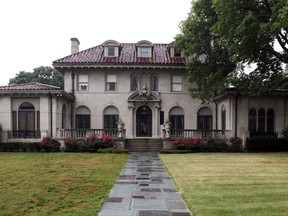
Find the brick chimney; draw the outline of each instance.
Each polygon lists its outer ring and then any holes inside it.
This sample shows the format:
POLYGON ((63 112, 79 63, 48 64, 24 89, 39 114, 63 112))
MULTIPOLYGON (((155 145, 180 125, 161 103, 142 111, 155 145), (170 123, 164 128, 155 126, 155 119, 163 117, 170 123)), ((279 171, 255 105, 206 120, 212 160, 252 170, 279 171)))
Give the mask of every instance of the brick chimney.
POLYGON ((71 38, 71 54, 74 54, 79 52, 79 47, 80 43, 78 39, 76 38, 71 38))

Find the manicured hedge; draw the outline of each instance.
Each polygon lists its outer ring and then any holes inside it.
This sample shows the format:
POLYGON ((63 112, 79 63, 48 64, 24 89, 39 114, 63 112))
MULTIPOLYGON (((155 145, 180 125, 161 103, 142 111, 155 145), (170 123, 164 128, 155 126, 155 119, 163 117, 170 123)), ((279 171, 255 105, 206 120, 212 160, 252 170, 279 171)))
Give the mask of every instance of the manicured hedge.
POLYGON ((24 152, 27 151, 41 151, 41 145, 40 147, 39 142, 7 142, 4 142, 0 143, 0 151, 4 152, 8 151, 12 152, 17 151, 15 152, 20 151, 24 152))
POLYGON ((251 137, 253 138, 248 138, 246 141, 246 149, 247 151, 256 152, 273 152, 288 151, 288 140, 287 138, 283 138, 265 137, 251 137))

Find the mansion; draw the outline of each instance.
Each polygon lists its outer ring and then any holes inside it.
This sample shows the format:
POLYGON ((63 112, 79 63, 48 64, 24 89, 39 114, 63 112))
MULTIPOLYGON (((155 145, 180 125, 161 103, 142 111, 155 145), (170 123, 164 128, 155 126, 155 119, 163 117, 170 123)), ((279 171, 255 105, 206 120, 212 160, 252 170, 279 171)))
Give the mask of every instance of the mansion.
POLYGON ((186 58, 183 53, 174 48, 172 44, 155 44, 146 40, 135 43, 120 43, 114 40, 108 40, 101 44, 83 51, 79 51, 80 41, 76 38, 71 38, 71 55, 53 61, 53 65, 64 77, 64 89, 48 85, 36 83, 22 84, 0 87, 0 122, 2 126, 2 140, 7 141, 15 141, 15 139, 31 140, 40 139, 46 136, 57 136, 61 138, 77 133, 79 137, 88 135, 88 131, 107 131, 112 134, 117 132, 117 122, 122 121, 125 125, 125 139, 135 140, 140 139, 164 139, 163 124, 168 121, 171 123, 171 137, 188 136, 203 137, 205 133, 229 137, 238 136, 244 139, 250 136, 265 135, 282 136, 282 130, 288 126, 288 92, 279 90, 260 97, 249 97, 247 92, 241 92, 231 88, 217 95, 212 103, 204 103, 197 99, 193 99, 187 90, 197 84, 189 82, 188 72, 185 66, 186 58))

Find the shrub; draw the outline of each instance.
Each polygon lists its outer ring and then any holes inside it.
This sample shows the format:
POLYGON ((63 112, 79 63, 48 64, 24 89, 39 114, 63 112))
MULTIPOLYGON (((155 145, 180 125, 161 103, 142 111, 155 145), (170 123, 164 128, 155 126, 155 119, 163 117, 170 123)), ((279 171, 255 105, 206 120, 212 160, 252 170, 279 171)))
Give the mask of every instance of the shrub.
POLYGON ((208 136, 205 141, 203 139, 202 146, 203 150, 206 152, 224 152, 228 151, 228 147, 227 143, 225 139, 213 138, 209 136, 208 136))
POLYGON ((192 152, 223 152, 228 151, 228 147, 227 142, 225 139, 219 139, 213 138, 210 136, 209 136, 204 140, 200 140, 200 138, 193 138, 181 139, 177 139, 172 142, 172 149, 177 150, 186 150, 192 152))
POLYGON ((199 148, 200 138, 195 138, 191 137, 193 138, 181 139, 177 139, 172 142, 172 146, 173 146, 172 148, 176 150, 186 150, 195 151, 195 152, 199 150, 199 148))
POLYGON ((248 138, 246 142, 246 149, 247 151, 260 152, 271 152, 288 151, 288 139, 284 138, 266 137, 251 137, 253 138, 248 138))
POLYGON ((87 148, 85 140, 82 139, 68 138, 64 140, 65 150, 67 152, 83 152, 87 151, 87 148))
POLYGON ((29 151, 40 151, 41 149, 38 142, 3 142, 1 143, 0 144, 0 151, 24 151, 22 152, 29 151))
POLYGON ((229 140, 230 146, 230 151, 237 152, 241 151, 242 139, 240 137, 234 136, 235 137, 231 137, 229 140))
POLYGON ((41 147, 41 149, 42 149, 46 152, 56 152, 60 151, 60 145, 61 145, 57 138, 55 137, 46 137, 39 143, 41 147))
POLYGON ((282 132, 284 138, 288 139, 288 127, 287 127, 283 129, 282 132))
POLYGON ((103 148, 110 148, 115 147, 115 145, 113 139, 108 135, 104 134, 101 136, 97 136, 94 134, 93 134, 86 138, 86 142, 87 150, 91 152, 97 152, 98 149, 103 148))

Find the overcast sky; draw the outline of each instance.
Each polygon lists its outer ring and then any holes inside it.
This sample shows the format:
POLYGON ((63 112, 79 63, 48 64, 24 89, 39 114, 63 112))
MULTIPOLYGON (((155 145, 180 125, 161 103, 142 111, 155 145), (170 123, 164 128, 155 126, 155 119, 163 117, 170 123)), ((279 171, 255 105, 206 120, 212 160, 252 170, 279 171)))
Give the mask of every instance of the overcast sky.
POLYGON ((1 22, 0 44, 1 74, 0 85, 7 85, 10 78, 13 78, 20 71, 32 72, 34 68, 41 66, 52 66, 52 61, 70 54, 70 37, 77 37, 80 42, 80 51, 100 44, 107 40, 112 39, 123 43, 127 42, 135 43, 141 40, 148 40, 154 43, 168 43, 172 42, 176 34, 180 32, 179 26, 180 22, 186 19, 191 8, 191 0, 81 0, 4 0, 0 2, 0 24, 1 22))

